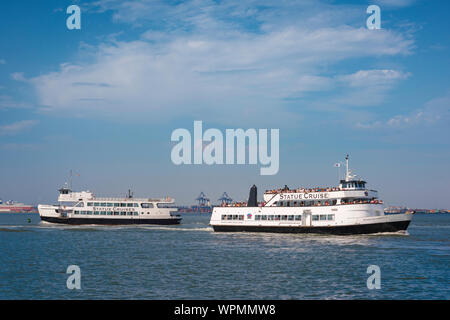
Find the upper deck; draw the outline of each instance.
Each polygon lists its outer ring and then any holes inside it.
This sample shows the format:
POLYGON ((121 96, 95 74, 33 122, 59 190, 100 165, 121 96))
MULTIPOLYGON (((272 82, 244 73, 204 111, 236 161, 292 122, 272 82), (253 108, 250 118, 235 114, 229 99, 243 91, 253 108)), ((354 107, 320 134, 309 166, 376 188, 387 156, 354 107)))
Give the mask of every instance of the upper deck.
POLYGON ((161 198, 145 198, 123 197, 96 197, 93 193, 89 191, 73 192, 67 188, 62 188, 58 191, 60 192, 58 199, 59 202, 77 202, 84 201, 107 202, 134 203, 147 202, 160 203, 165 204, 169 204, 174 203, 174 199, 169 197, 161 198))

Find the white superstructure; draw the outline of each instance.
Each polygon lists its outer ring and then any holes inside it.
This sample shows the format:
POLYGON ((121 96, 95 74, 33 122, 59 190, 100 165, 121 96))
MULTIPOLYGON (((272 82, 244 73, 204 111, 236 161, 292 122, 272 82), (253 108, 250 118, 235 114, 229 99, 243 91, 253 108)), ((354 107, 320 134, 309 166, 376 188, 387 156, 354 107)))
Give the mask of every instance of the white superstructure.
POLYGON ((366 182, 352 174, 349 168, 347 155, 346 160, 346 174, 345 179, 341 180, 338 187, 304 189, 306 188, 290 189, 286 187, 282 189, 266 191, 264 195, 264 203, 256 206, 256 186, 252 200, 252 191, 248 203, 253 202, 253 206, 230 206, 214 207, 210 222, 215 231, 228 231, 314 233, 349 234, 391 232, 406 230, 412 218, 411 214, 384 215, 384 203, 378 199, 377 191, 366 188, 366 182))
POLYGON ((98 198, 90 191, 73 192, 68 187, 64 187, 59 190, 58 205, 39 205, 38 210, 42 220, 48 222, 70 224, 179 224, 181 220, 180 216, 176 214, 177 208, 171 206, 175 200, 168 197, 155 199, 151 198, 132 198, 130 191, 128 197, 118 198, 98 198))

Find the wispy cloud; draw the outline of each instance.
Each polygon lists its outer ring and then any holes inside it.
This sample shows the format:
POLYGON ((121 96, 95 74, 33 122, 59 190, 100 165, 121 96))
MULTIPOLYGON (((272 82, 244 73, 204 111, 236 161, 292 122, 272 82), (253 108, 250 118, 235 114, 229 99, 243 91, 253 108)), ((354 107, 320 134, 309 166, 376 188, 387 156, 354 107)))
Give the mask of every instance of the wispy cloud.
POLYGON ((374 0, 374 3, 379 4, 380 6, 389 7, 387 8, 396 7, 406 7, 412 5, 418 1, 415 0, 374 0))
POLYGON ((429 125, 436 126, 441 126, 448 129, 448 123, 450 123, 450 93, 445 96, 433 99, 428 102, 421 108, 415 110, 408 114, 398 115, 391 117, 386 120, 378 120, 366 123, 358 123, 358 128, 369 129, 385 129, 390 128, 401 129, 415 127, 421 127, 429 125))
POLYGON ((34 120, 23 120, 21 121, 15 122, 13 123, 0 126, 0 135, 15 135, 36 125, 40 121, 34 120))
POLYGON ((25 102, 17 101, 15 99, 8 95, 0 95, 0 109, 5 109, 24 108, 31 108, 31 106, 30 104, 25 102))
MULTIPOLYGON (((276 108, 284 118, 295 119, 295 111, 283 109, 285 102, 312 92, 328 91, 335 86, 351 86, 361 82, 385 80, 384 86, 402 78, 396 71, 385 70, 361 72, 352 76, 322 73, 324 61, 331 65, 355 58, 376 58, 410 54, 414 46, 413 40, 404 38, 400 33, 388 30, 368 31, 361 21, 358 26, 352 26, 356 15, 351 7, 336 7, 308 2, 301 3, 301 13, 313 28, 290 12, 287 3, 282 6, 275 2, 270 2, 271 8, 270 12, 254 3, 244 5, 234 1, 220 4, 207 1, 194 2, 201 5, 195 11, 193 1, 174 6, 146 1, 131 1, 124 3, 116 1, 100 1, 96 4, 105 10, 110 9, 116 12, 116 19, 132 23, 146 21, 143 15, 150 6, 158 13, 157 19, 165 18, 173 22, 172 29, 163 32, 151 29, 145 32, 139 40, 103 42, 97 46, 93 61, 61 64, 60 70, 29 79, 36 90, 40 105, 49 110, 60 110, 81 112, 106 111, 111 114, 132 110, 137 111, 157 112, 156 122, 165 117, 199 114, 223 121, 236 121, 255 110, 255 117, 259 117, 276 108), (221 9, 230 14, 234 20, 226 16, 221 9), (185 23, 190 26, 186 32, 185 23)), ((299 5, 288 1, 294 10, 298 10, 299 5)))

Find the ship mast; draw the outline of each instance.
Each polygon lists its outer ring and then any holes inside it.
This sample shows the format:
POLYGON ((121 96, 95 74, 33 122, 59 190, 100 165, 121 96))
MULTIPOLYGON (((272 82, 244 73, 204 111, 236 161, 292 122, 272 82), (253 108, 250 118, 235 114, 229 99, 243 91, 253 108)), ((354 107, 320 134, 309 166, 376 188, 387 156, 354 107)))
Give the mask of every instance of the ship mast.
POLYGON ((348 181, 350 180, 349 169, 349 155, 347 154, 345 159, 346 161, 346 176, 345 180, 348 181))

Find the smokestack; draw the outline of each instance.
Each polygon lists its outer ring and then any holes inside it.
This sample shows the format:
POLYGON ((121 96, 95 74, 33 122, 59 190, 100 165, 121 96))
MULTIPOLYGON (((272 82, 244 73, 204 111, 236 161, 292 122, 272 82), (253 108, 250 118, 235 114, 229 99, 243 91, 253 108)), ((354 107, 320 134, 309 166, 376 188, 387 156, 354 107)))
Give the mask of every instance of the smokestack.
POLYGON ((258 206, 257 201, 257 189, 256 185, 253 185, 250 190, 249 198, 248 201, 247 206, 250 207, 256 207, 258 206))

